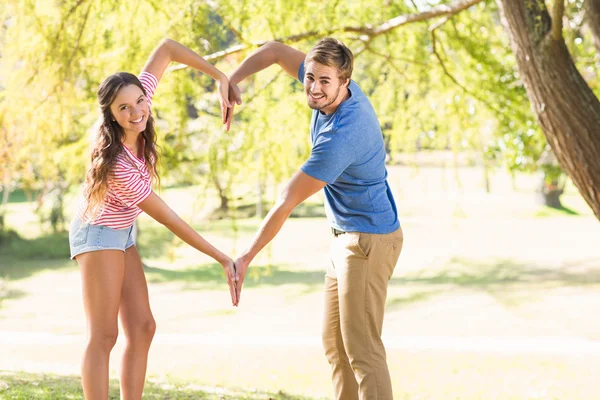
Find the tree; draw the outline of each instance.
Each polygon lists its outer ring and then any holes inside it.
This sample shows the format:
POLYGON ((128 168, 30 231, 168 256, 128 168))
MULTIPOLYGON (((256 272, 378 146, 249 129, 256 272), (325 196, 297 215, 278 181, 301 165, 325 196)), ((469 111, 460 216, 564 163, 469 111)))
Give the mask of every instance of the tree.
MULTIPOLYGON (((551 17, 543 0, 497 0, 513 50, 532 108, 545 135, 562 168, 566 171, 598 219, 600 219, 600 102, 575 65, 563 37, 564 0, 555 0, 551 17)), ((293 42, 316 36, 321 36, 335 32, 348 32, 360 34, 366 47, 376 37, 408 24, 440 17, 444 18, 440 23, 431 27, 432 32, 449 18, 483 1, 481 0, 460 0, 449 4, 438 5, 426 11, 396 16, 378 25, 346 26, 318 31, 308 31, 281 38, 285 42, 293 42)), ((595 23, 599 6, 596 0, 587 0, 586 8, 596 40, 599 25, 595 23)), ((228 54, 239 49, 223 52, 228 54)))
MULTIPOLYGON (((364 3, 309 0, 274 0, 264 7, 241 0, 219 2, 156 1, 72 0, 48 2, 10 0, 1 18, 15 17, 19 23, 4 27, 0 37, 0 91, 0 114, 21 115, 16 121, 34 121, 38 133, 26 131, 18 145, 26 155, 42 141, 46 162, 32 163, 26 156, 12 179, 28 179, 39 188, 61 175, 71 183, 78 183, 83 177, 87 130, 96 116, 94 89, 107 74, 119 70, 135 71, 161 37, 171 36, 200 51, 227 72, 250 50, 270 40, 279 40, 307 51, 321 36, 334 35, 348 43, 356 55, 356 76, 377 109, 391 152, 415 150, 419 146, 435 149, 478 149, 482 160, 503 159, 514 169, 534 169, 546 147, 546 136, 560 163, 599 218, 598 149, 597 99, 589 87, 600 89, 600 82, 587 58, 595 46, 586 40, 576 46, 557 35, 542 0, 469 0, 413 2, 383 0, 364 3), (499 8, 503 9, 508 35, 503 34, 499 8), (42 93, 42 108, 37 108, 36 95, 42 93), (576 70, 585 70, 588 84, 576 70), (597 113, 582 124, 579 120, 589 117, 586 113, 597 113), (529 94, 533 110, 526 105, 529 94)), ((177 66, 163 78, 155 104, 166 183, 211 183, 221 188, 222 204, 228 204, 228 189, 234 185, 285 179, 307 154, 307 110, 300 97, 300 85, 286 77, 276 77, 268 70, 245 83, 246 102, 238 114, 234 134, 214 133, 219 126, 210 80, 177 66)), ((569 2, 569 12, 578 14, 565 29, 565 36, 579 36, 582 8, 592 32, 597 1, 569 2)), ((10 127, 9 139, 23 130, 19 127, 10 127)))
POLYGON ((548 141, 561 166, 568 174, 598 219, 600 219, 600 102, 575 66, 562 35, 564 4, 563 0, 557 0, 554 4, 551 17, 543 1, 539 0, 498 0, 517 61, 533 109, 548 141))
POLYGON ((586 0, 583 4, 586 13, 585 17, 589 28, 594 38, 594 42, 597 50, 599 59, 600 59, 600 2, 597 0, 586 0))

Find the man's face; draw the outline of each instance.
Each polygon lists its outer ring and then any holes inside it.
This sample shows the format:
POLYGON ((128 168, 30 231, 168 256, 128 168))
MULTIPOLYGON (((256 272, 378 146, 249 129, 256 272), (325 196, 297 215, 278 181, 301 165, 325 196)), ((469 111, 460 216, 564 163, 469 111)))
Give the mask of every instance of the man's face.
POLYGON ((312 109, 319 110, 326 114, 332 114, 344 99, 347 93, 346 82, 340 82, 338 77, 339 73, 336 67, 326 66, 313 61, 310 61, 306 66, 304 81, 304 86, 307 97, 308 104, 312 109))

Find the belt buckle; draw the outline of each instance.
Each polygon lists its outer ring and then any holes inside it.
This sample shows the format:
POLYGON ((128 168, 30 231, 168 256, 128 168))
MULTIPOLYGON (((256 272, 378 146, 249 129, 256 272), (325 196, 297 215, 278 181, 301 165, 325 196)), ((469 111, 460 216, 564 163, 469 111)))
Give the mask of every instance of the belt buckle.
POLYGON ((339 230, 335 228, 331 227, 332 234, 336 237, 338 236, 346 233, 345 231, 339 230))

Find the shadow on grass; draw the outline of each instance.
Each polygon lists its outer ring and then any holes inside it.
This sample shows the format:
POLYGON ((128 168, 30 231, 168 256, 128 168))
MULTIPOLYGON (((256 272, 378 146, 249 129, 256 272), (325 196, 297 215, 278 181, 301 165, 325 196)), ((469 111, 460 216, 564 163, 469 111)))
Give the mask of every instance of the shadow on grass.
POLYGON ((68 232, 62 232, 31 239, 24 239, 16 236, 5 242, 0 245, 0 277, 9 280, 14 280, 28 277, 39 271, 66 267, 75 264, 68 259, 70 255, 68 237, 68 232))
MULTIPOLYGON (((79 376, 64 376, 40 374, 5 372, 0 372, 0 398, 9 399, 63 400, 68 399, 84 399, 79 376)), ((274 393, 232 390, 215 387, 201 387, 189 384, 175 384, 167 382, 146 382, 143 399, 178 400, 235 400, 239 399, 254 400, 309 400, 314 398, 287 394, 283 392, 274 393)), ((115 380, 110 381, 109 400, 119 400, 119 383, 115 380)))
POLYGON ((27 294, 26 293, 20 290, 15 290, 9 289, 3 284, 1 280, 0 281, 0 309, 2 306, 2 304, 4 300, 18 299, 23 297, 27 294))
POLYGON ((9 194, 8 203, 24 203, 32 201, 29 199, 24 191, 20 189, 14 191, 9 194))
POLYGON ((568 216, 579 216, 580 214, 576 211, 570 208, 561 205, 560 207, 555 207, 545 206, 536 212, 535 215, 537 217, 545 217, 568 216))
MULTIPOLYGON (((142 258, 158 258, 163 257, 173 248, 179 246, 187 246, 170 231, 166 227, 156 224, 148 224, 144 223, 139 225, 137 244, 138 250, 142 258)), ((253 235, 257 230, 261 221, 256 219, 252 220, 243 219, 241 220, 218 220, 206 221, 203 223, 195 223, 192 227, 202 235, 210 233, 215 235, 227 237, 235 239, 245 235, 253 235)))
POLYGON ((573 263, 563 264, 555 268, 551 268, 531 263, 527 264, 508 259, 502 259, 486 263, 477 260, 473 260, 460 257, 455 257, 440 271, 423 270, 423 272, 406 276, 402 278, 394 278, 392 283, 415 283, 431 285, 444 285, 449 284, 454 286, 471 287, 484 287, 498 285, 512 285, 521 284, 531 286, 542 284, 553 283, 563 286, 575 286, 600 284, 600 265, 593 266, 583 263, 573 263))
POLYGON ((159 258, 164 256, 168 252, 170 247, 172 247, 176 236, 170 231, 164 227, 160 226, 160 227, 141 225, 138 229, 138 234, 136 246, 141 258, 143 259, 150 258, 159 258))
POLYGON ((588 286, 600 285, 600 267, 595 260, 564 264, 552 268, 531 263, 527 264, 508 259, 501 259, 486 263, 456 256, 440 269, 424 270, 415 274, 408 274, 402 277, 395 277, 390 281, 390 285, 401 285, 405 287, 407 294, 403 296, 389 297, 386 307, 397 308, 409 304, 428 300, 433 297, 463 289, 480 290, 488 293, 507 305, 517 305, 528 300, 537 291, 558 287, 588 286))
POLYGON ((390 310, 402 308, 403 306, 424 301, 428 300, 438 294, 438 291, 429 289, 430 290, 414 291, 405 293, 401 296, 390 296, 386 303, 386 309, 390 310))
MULTIPOLYGON (((171 270, 158 268, 146 265, 145 269, 148 281, 153 283, 172 282, 180 282, 188 284, 185 288, 194 289, 195 283, 200 288, 225 286, 226 284, 224 271, 220 264, 215 263, 204 264, 196 268, 192 268, 183 270, 171 270)), ((276 286, 288 284, 302 284, 311 287, 319 287, 323 284, 325 272, 318 270, 300 270, 296 271, 270 265, 268 266, 253 266, 249 270, 244 282, 244 287, 249 288, 253 287, 276 286)))
MULTIPOLYGON (((243 203, 225 210, 221 209, 215 209, 209 218, 212 220, 226 220, 230 218, 234 215, 239 219, 257 218, 257 203, 243 203)), ((302 203, 295 207, 290 216, 292 218, 305 218, 326 217, 325 210, 322 203, 302 203)), ((275 203, 263 201, 262 206, 260 219, 264 218, 272 207, 273 207, 275 203)))
POLYGON ((323 204, 313 203, 302 203, 294 208, 290 216, 292 218, 325 218, 326 216, 325 209, 323 204))

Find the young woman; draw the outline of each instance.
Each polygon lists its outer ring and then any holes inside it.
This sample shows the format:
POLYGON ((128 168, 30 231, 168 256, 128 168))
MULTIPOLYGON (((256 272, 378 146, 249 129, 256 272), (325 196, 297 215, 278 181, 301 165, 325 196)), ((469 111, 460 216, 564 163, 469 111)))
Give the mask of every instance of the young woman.
POLYGON ((87 323, 88 340, 82 363, 82 383, 85 399, 108 399, 109 356, 117 338, 119 316, 126 338, 126 346, 122 360, 120 374, 121 400, 141 399, 145 380, 148 352, 155 330, 155 324, 149 303, 147 286, 140 258, 132 239, 133 224, 138 214, 145 212, 170 230, 185 242, 218 261, 224 267, 232 298, 235 305, 234 263, 232 259, 207 242, 174 212, 151 188, 153 180, 158 179, 157 164, 156 138, 151 110, 152 96, 163 73, 171 61, 182 63, 209 75, 219 83, 222 116, 230 104, 228 100, 229 83, 225 75, 194 52, 173 40, 167 39, 160 44, 150 57, 139 76, 121 72, 110 76, 102 83, 98 91, 98 98, 102 116, 84 187, 84 198, 70 227, 69 239, 72 259, 76 259, 81 269, 83 300, 87 323))

